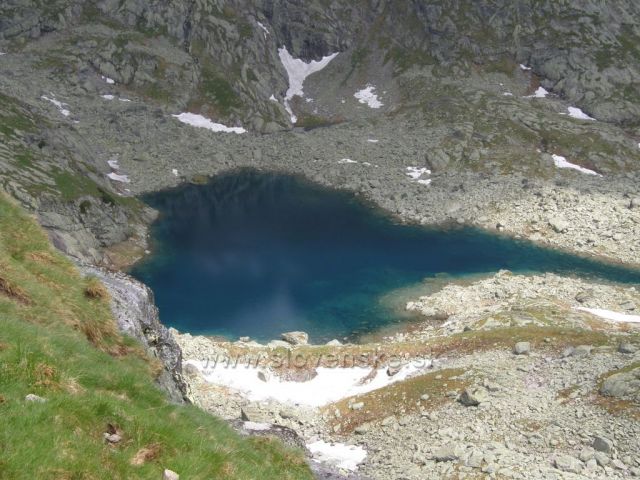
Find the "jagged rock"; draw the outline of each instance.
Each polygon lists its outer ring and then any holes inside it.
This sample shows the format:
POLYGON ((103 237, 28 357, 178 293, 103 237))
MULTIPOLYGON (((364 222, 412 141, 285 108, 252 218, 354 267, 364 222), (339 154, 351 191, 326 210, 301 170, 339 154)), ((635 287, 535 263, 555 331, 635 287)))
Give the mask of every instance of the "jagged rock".
POLYGON ((271 378, 271 374, 269 371, 263 370, 259 370, 257 373, 257 375, 258 379, 264 382, 268 382, 271 378))
POLYGON ((630 343, 624 342, 619 345, 618 350, 619 353, 628 354, 633 354, 637 352, 639 348, 635 345, 630 343))
POLYGON ((466 406, 477 406, 484 402, 488 402, 490 397, 486 388, 479 386, 475 386, 471 387, 467 387, 460 396, 459 399, 460 403, 466 406))
POLYGON ((25 396, 25 401, 29 402, 42 403, 46 402, 47 400, 44 398, 34 394, 29 394, 25 396))
POLYGON ((293 332, 286 332, 281 335, 282 340, 292 345, 306 345, 308 342, 308 333, 299 331, 295 331, 293 332))
POLYGON ((590 355, 593 348, 592 346, 588 345, 579 345, 574 348, 571 352, 570 356, 581 357, 590 355))
POLYGON ((606 378, 601 387, 600 391, 603 395, 626 399, 631 399, 636 401, 640 401, 640 368, 636 368, 630 371, 614 374, 606 378))
POLYGON ((516 343, 513 350, 516 355, 520 355, 529 354, 530 352, 531 347, 529 342, 519 342, 517 343, 516 343))
POLYGON ((449 444, 451 445, 446 445, 439 448, 436 452, 433 457, 437 462, 449 462, 457 460, 460 458, 460 453, 459 448, 455 445, 449 444))
POLYGON ((594 297, 593 291, 589 290, 585 290, 578 292, 575 297, 575 300, 579 302, 580 303, 585 303, 593 299, 594 297))
POLYGON ((557 217, 553 217, 548 220, 549 225, 552 227, 555 232, 560 233, 564 233, 569 230, 570 225, 567 221, 561 218, 557 217))
POLYGON ((121 435, 120 435, 116 433, 111 433, 105 432, 104 435, 105 441, 112 444, 116 444, 120 442, 122 439, 121 435))
POLYGON ((600 452, 607 453, 607 454, 611 452, 613 448, 613 442, 605 437, 600 436, 596 436, 593 441, 592 445, 595 450, 600 452))
POLYGON ((594 459, 596 460, 597 464, 603 467, 604 467, 609 464, 611 460, 610 459, 604 452, 596 452, 594 455, 594 459))
POLYGON ((184 402, 186 397, 186 385, 182 377, 182 352, 170 331, 160 321, 157 307, 154 302, 153 292, 145 285, 123 273, 110 271, 93 267, 83 267, 83 273, 95 276, 106 286, 111 298, 111 306, 121 331, 141 342, 151 355, 158 358, 163 364, 164 368, 155 380, 168 395, 171 400, 178 403, 184 402))
POLYGON ((402 367, 398 365, 393 365, 395 366, 388 366, 386 372, 387 376, 391 377, 397 375, 395 374, 399 373, 402 367))
POLYGON ((619 304, 619 306, 622 310, 631 311, 635 310, 636 308, 636 304, 632 301, 628 300, 619 304))
POLYGON ((171 470, 167 469, 165 469, 163 473, 163 480, 179 480, 180 476, 175 472, 171 470))
POLYGON ((271 340, 267 345, 268 348, 276 349, 277 348, 291 348, 292 344, 288 342, 281 340, 271 340))
POLYGON ((245 421, 256 423, 271 423, 271 418, 269 414, 264 411, 257 406, 252 404, 250 404, 241 408, 241 419, 245 421))
POLYGON ((583 467, 582 463, 577 459, 569 455, 557 455, 554 460, 554 466, 558 469, 562 471, 573 473, 580 473, 583 467))

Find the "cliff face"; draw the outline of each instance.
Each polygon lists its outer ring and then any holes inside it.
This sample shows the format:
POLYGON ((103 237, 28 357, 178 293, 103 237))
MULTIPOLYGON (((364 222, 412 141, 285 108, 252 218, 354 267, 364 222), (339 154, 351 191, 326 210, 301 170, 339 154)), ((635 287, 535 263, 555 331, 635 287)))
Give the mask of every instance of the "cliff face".
POLYGON ((160 360, 164 368, 156 380, 158 384, 167 394, 170 400, 179 404, 186 400, 186 385, 182 377, 182 351, 167 328, 160 322, 157 308, 154 303, 153 294, 149 288, 123 273, 117 273, 93 267, 83 267, 84 274, 96 276, 107 288, 111 297, 112 309, 120 330, 124 333, 138 340, 147 350, 151 356, 160 360))
POLYGON ((639 3, 620 0, 605 3, 593 0, 564 1, 502 0, 496 2, 456 1, 451 2, 372 0, 361 2, 278 0, 179 1, 105 0, 96 2, 65 0, 52 1, 13 0, 1 7, 0 36, 10 40, 30 39, 87 25, 103 25, 84 32, 90 39, 64 47, 109 77, 173 104, 202 108, 229 120, 243 122, 262 132, 288 127, 288 116, 280 104, 268 101, 272 94, 279 98, 287 88, 287 79, 276 52, 283 45, 296 57, 309 60, 340 51, 349 56, 353 67, 346 77, 334 79, 344 83, 374 65, 393 65, 395 79, 411 67, 437 67, 436 78, 444 79, 495 63, 511 60, 528 64, 546 85, 602 120, 636 125, 640 116, 638 87, 640 73, 635 65, 640 58, 639 3))

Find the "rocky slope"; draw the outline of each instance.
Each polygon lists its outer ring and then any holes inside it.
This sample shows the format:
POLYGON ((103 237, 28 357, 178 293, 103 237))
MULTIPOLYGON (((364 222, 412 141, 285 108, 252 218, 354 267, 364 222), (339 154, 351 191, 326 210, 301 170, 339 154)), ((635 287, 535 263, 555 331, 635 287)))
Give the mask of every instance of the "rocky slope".
MULTIPOLYGON (((469 225, 616 262, 640 265, 640 5, 630 0, 452 2, 371 0, 360 2, 277 0, 150 1, 10 0, 0 4, 0 186, 36 215, 57 248, 84 264, 123 269, 148 249, 147 228, 155 215, 136 196, 242 167, 276 170, 302 175, 323 185, 353 191, 402 221, 445 226, 469 225), (337 53, 291 95, 294 84, 286 65, 304 69, 337 53), (182 123, 176 114, 194 113, 213 130, 182 123)), ((484 474, 510 478, 616 478, 638 474, 638 333, 633 323, 611 324, 580 308, 605 309, 634 316, 640 303, 636 290, 551 276, 518 277, 504 273, 471 284, 451 285, 412 302, 409 308, 429 317, 408 330, 371 345, 308 347, 304 355, 372 349, 431 362, 425 375, 319 408, 293 407, 284 403, 250 401, 239 393, 207 382, 193 362, 223 353, 270 349, 250 344, 219 344, 183 333, 174 338, 158 320, 150 291, 123 275, 86 266, 109 287, 119 325, 166 365, 159 380, 176 402, 185 395, 207 410, 237 422, 271 422, 296 430, 304 442, 320 439, 354 443, 369 452, 359 471, 373 478, 436 478, 484 474), (185 386, 181 372, 181 347, 188 361, 185 386)), ((299 381, 314 373, 294 374, 299 381)))

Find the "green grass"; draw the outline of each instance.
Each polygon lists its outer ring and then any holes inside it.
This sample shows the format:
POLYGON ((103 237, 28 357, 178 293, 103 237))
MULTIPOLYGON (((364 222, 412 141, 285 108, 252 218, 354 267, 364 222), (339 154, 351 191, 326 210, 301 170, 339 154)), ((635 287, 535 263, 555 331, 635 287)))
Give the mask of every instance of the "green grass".
POLYGON ((158 479, 164 468, 172 469, 186 479, 312 479, 301 454, 284 449, 279 443, 265 439, 242 439, 221 421, 192 406, 170 405, 153 383, 153 375, 159 371, 157 362, 150 360, 135 342, 119 334, 109 308, 109 299, 94 278, 83 278, 69 261, 53 250, 45 234, 37 224, 4 196, 0 196, 0 385, 0 479, 158 479), (110 425, 122 434, 122 441, 114 446, 107 445, 102 437, 110 425), (28 403, 23 398, 31 392, 47 399, 46 403, 28 403), (132 459, 143 449, 147 449, 146 460, 139 465, 132 465, 132 459))

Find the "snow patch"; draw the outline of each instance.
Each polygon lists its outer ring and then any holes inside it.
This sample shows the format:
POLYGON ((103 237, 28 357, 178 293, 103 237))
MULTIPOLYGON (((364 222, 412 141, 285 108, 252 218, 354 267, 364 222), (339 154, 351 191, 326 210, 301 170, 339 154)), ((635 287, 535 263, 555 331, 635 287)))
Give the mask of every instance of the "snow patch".
POLYGON ((177 177, 179 175, 178 170, 174 168, 173 170, 172 168, 172 174, 177 177))
POLYGON ((338 164, 354 164, 359 163, 356 161, 348 158, 344 158, 340 160, 339 159, 338 164))
POLYGON ((0 52, 0 56, 6 55, 6 53, 2 52, 0 52))
POLYGON ((278 102, 277 98, 272 94, 269 99, 271 101, 278 102))
POLYGON ((220 363, 213 365, 203 361, 190 360, 185 363, 193 365, 201 371, 206 381, 212 384, 228 387, 237 391, 250 401, 263 401, 270 399, 283 403, 302 405, 312 407, 320 407, 347 397, 366 393, 405 379, 430 367, 430 361, 411 363, 403 365, 398 373, 391 377, 387 376, 385 368, 378 369, 374 378, 367 383, 361 384, 362 380, 371 373, 371 369, 362 367, 338 368, 318 367, 316 376, 311 380, 304 382, 299 382, 282 380, 274 375, 266 382, 259 379, 257 374, 258 370, 245 365, 239 365, 235 367, 220 363))
POLYGON ((430 185, 432 179, 421 178, 425 175, 430 175, 431 171, 425 167, 418 167, 410 166, 405 168, 407 169, 406 175, 410 177, 412 181, 422 185, 430 185))
POLYGON ((599 309, 580 307, 575 308, 580 311, 584 311, 607 320, 615 322, 628 323, 640 323, 640 315, 631 315, 613 311, 604 309, 599 309))
POLYGON ((383 106, 383 103, 378 100, 377 94, 374 94, 375 86, 371 85, 367 85, 364 89, 360 90, 353 95, 360 103, 368 105, 370 108, 377 109, 383 106))
POLYGON ((115 170, 117 170, 120 168, 119 163, 120 162, 116 159, 112 159, 107 162, 109 166, 110 167, 115 170))
POLYGON ((105 95, 101 95, 101 97, 107 100, 112 100, 116 97, 114 95, 108 94, 103 94, 105 95))
POLYGON ((525 97, 526 98, 544 98, 548 96, 549 92, 544 88, 540 86, 533 94, 525 97))
POLYGON ((106 82, 106 83, 111 85, 115 84, 115 82, 114 80, 110 78, 105 76, 101 76, 102 80, 106 82))
POLYGON ((512 96, 514 95, 510 92, 505 92, 501 95, 506 96, 512 96))
POLYGON ((529 71, 533 68, 527 66, 523 64, 518 65, 520 66, 521 70, 525 71, 529 71))
POLYGON ((121 175, 114 172, 107 174, 107 177, 112 180, 117 182, 126 183, 130 183, 130 180, 127 175, 121 175))
POLYGON ((355 471, 360 463, 366 458, 367 452, 363 447, 338 443, 328 443, 321 440, 305 445, 314 456, 317 461, 331 464, 343 470, 355 471))
POLYGON ((171 115, 176 118, 181 122, 195 127, 204 128, 214 132, 218 132, 242 134, 246 132, 245 128, 237 127, 228 127, 222 124, 216 123, 201 115, 185 112, 175 115, 171 115))
POLYGON ((56 97, 52 94, 51 93, 52 97, 51 98, 43 95, 41 98, 51 103, 56 106, 61 114, 66 117, 70 115, 70 111, 66 108, 64 107, 68 107, 68 104, 59 101, 54 98, 56 97))
POLYGON ((579 166, 579 165, 568 162, 565 157, 559 155, 553 154, 552 156, 554 163, 557 168, 564 168, 573 169, 578 171, 582 173, 599 176, 603 176, 602 175, 592 170, 579 166))
POLYGON ((575 107, 568 107, 568 115, 573 118, 584 120, 590 120, 594 121, 596 120, 585 113, 579 108, 575 107))
POLYGON ((257 25, 262 29, 264 33, 264 37, 266 38, 267 34, 268 36, 270 32, 269 31, 261 22, 257 21, 257 25))
POLYGON ((308 76, 325 68, 338 54, 338 52, 324 57, 318 61, 313 60, 307 63, 300 59, 294 59, 284 46, 277 50, 281 61, 288 75, 289 83, 289 87, 285 95, 284 104, 285 108, 290 115, 292 124, 297 122, 297 117, 294 115, 289 102, 295 95, 303 97, 303 83, 308 76))
POLYGON ((126 98, 119 98, 119 101, 122 102, 131 102, 131 100, 126 98))
POLYGON ((374 144, 379 142, 379 140, 378 139, 374 139, 370 138, 366 140, 370 143, 374 143, 374 144))

